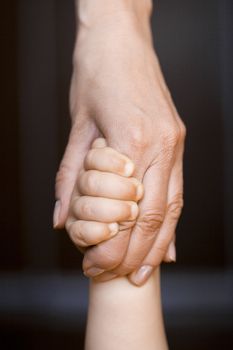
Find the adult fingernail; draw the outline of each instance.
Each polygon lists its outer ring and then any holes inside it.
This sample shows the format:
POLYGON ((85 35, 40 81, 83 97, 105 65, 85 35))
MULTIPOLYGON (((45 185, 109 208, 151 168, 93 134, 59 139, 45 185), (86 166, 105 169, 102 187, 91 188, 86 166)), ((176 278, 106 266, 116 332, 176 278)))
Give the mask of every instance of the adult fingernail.
POLYGON ((60 200, 57 200, 55 204, 53 216, 53 227, 56 228, 57 228, 57 227, 59 223, 59 218, 61 206, 61 204, 60 200))
POLYGON ((110 230, 110 237, 111 237, 115 236, 118 232, 119 228, 119 225, 116 223, 110 223, 108 226, 110 230))
POLYGON ((128 162, 125 164, 124 171, 124 175, 128 177, 132 175, 134 170, 134 164, 132 162, 128 162))
POLYGON ((176 251, 175 244, 173 243, 169 245, 168 251, 168 255, 171 262, 176 262, 176 251))
POLYGON ((99 275, 104 272, 104 270, 99 268, 93 267, 89 268, 88 270, 84 271, 84 275, 86 275, 88 277, 95 277, 99 275))
POLYGON ((136 203, 132 203, 134 204, 131 204, 131 214, 130 219, 132 220, 136 219, 137 215, 138 217, 139 210, 138 205, 136 203))
POLYGON ((142 198, 144 191, 143 186, 144 185, 140 184, 137 186, 136 195, 136 200, 138 200, 142 198))
POLYGON ((149 265, 145 265, 141 267, 140 267, 136 272, 132 274, 131 279, 131 280, 135 285, 139 286, 143 285, 150 276, 151 275, 153 271, 153 267, 149 265))

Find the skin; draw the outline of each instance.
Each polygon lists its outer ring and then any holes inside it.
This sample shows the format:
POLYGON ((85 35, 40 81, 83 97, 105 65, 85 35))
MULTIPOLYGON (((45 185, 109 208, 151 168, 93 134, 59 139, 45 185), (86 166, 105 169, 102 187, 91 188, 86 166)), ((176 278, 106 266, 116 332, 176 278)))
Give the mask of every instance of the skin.
MULTIPOLYGON (((138 207, 136 203, 143 197, 143 185, 129 174, 133 172, 132 163, 121 154, 108 147, 104 138, 97 138, 91 148, 84 159, 85 169, 79 177, 77 183, 77 191, 73 192, 69 214, 66 227, 71 238, 79 248, 86 249, 93 244, 98 244, 106 240, 110 240, 116 235, 121 235, 121 231, 124 226, 124 220, 130 220, 135 225, 135 221, 127 207, 135 204, 137 210, 134 215, 138 215, 138 207), (122 159, 126 160, 130 167, 122 166, 122 159), (93 158, 93 149, 96 157, 93 158), (107 211, 105 204, 107 202, 107 211), (121 214, 120 218, 117 212, 121 214), (79 220, 84 218, 88 220, 79 220), (95 219, 90 221, 87 219, 95 219)), ((136 350, 141 348, 167 350, 168 348, 164 328, 161 306, 159 268, 157 269, 142 288, 135 287, 124 277, 119 277, 104 283, 99 283, 91 279, 90 284, 88 315, 85 346, 86 350, 99 349, 103 350, 107 349, 136 350)))
POLYGON ((110 280, 118 276, 128 275, 131 282, 137 285, 142 285, 149 278, 154 268, 160 264, 163 259, 175 260, 174 242, 175 238, 175 230, 183 204, 183 186, 182 163, 185 134, 185 127, 179 116, 165 82, 152 42, 149 22, 152 5, 151 1, 126 1, 80 0, 77 5, 78 30, 73 59, 73 71, 70 95, 70 104, 72 123, 69 141, 56 178, 56 194, 57 202, 54 214, 54 226, 60 228, 64 226, 67 219, 71 197, 78 177, 84 168, 84 159, 95 137, 104 136, 109 146, 132 160, 135 165, 133 176, 144 184, 145 194, 139 205, 140 212, 134 226, 130 220, 125 222, 121 234, 94 246, 85 251, 83 266, 86 276, 95 277, 100 281, 110 280))
POLYGON ((84 160, 85 168, 80 174, 77 182, 77 186, 72 195, 70 208, 68 218, 66 222, 66 229, 74 243, 79 247, 86 248, 110 239, 123 230, 125 221, 130 221, 132 226, 135 224, 139 211, 137 203, 143 196, 144 191, 143 186, 136 178, 130 176, 134 169, 134 165, 128 158, 111 148, 107 146, 105 138, 97 138, 93 143, 91 149, 87 154, 84 160), (128 163, 131 167, 125 167, 128 163))
POLYGON ((139 288, 130 283, 126 277, 119 277, 104 283, 97 283, 91 279, 90 286, 88 316, 86 334, 86 339, 85 350, 139 350, 143 349, 150 350, 168 350, 161 309, 160 287, 159 268, 157 268, 145 284, 139 288))

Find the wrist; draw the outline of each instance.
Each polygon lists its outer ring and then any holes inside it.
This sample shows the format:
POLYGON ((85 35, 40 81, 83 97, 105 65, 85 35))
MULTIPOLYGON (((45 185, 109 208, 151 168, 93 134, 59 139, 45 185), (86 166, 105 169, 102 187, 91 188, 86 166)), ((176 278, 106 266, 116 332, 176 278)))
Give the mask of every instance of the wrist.
POLYGON ((89 27, 93 25, 96 21, 101 20, 101 21, 108 17, 113 17, 117 14, 121 13, 122 15, 126 17, 129 15, 135 16, 142 22, 148 22, 150 18, 152 10, 152 0, 97 0, 76 0, 76 9, 77 21, 79 26, 89 27))
POLYGON ((102 26, 107 27, 115 25, 121 27, 121 25, 128 25, 133 26, 136 31, 151 43, 152 41, 152 36, 150 24, 150 19, 152 11, 152 0, 107 0, 109 1, 101 0, 76 0, 76 9, 77 27, 78 33, 77 37, 85 37, 88 32, 98 26, 102 26))

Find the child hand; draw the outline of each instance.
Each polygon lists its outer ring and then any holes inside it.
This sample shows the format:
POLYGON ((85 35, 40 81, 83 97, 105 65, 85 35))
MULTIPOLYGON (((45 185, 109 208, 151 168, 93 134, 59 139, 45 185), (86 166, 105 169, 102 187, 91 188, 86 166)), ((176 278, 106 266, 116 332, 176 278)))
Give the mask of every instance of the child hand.
POLYGON ((119 223, 127 221, 132 221, 132 227, 134 224, 139 212, 137 202, 143 197, 143 186, 141 182, 132 176, 134 169, 134 164, 128 157, 107 146, 105 139, 98 138, 93 142, 91 150, 87 154, 84 161, 84 170, 80 173, 77 183, 77 193, 73 194, 70 207, 70 214, 66 223, 66 228, 72 240, 79 248, 83 248, 100 243, 111 238, 117 234, 119 230, 119 223))

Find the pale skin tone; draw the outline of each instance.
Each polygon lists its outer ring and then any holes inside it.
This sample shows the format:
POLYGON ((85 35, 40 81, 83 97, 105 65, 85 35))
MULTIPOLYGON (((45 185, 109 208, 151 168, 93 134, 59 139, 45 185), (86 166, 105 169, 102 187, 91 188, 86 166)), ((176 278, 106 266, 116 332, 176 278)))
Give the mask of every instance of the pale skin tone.
POLYGON ((81 247, 83 251, 90 246, 99 244, 112 238, 117 235, 121 235, 127 222, 133 227, 136 223, 136 219, 139 213, 139 208, 137 204, 142 198, 144 194, 143 184, 134 177, 132 175, 134 171, 134 164, 128 157, 107 146, 107 141, 103 138, 97 138, 93 143, 91 149, 87 154, 84 160, 84 169, 80 172, 77 183, 72 195, 68 218, 66 222, 66 229, 71 238, 79 248, 81 247))
POLYGON ((100 282, 126 275, 133 284, 143 285, 162 260, 169 261, 175 260, 175 230, 183 204, 183 187, 182 164, 185 134, 185 127, 178 114, 162 74, 157 56, 153 47, 150 23, 152 0, 79 0, 76 7, 78 28, 73 58, 73 71, 70 96, 70 105, 72 120, 72 126, 69 141, 56 178, 56 196, 57 202, 54 214, 54 226, 60 228, 64 226, 67 219, 71 197, 79 174, 84 168, 84 158, 95 138, 101 136, 105 137, 109 146, 131 159, 135 165, 133 176, 144 185, 145 195, 138 205, 140 210, 134 226, 127 219, 121 234, 94 246, 85 251, 83 266, 85 274, 90 277, 97 277, 100 282))
POLYGON ((168 350, 168 347, 165 334, 161 309, 159 273, 158 267, 143 286, 139 288, 131 284, 126 277, 119 277, 107 282, 101 283, 91 281, 90 286, 89 304, 88 319, 86 333, 86 343, 85 350, 139 350, 143 349, 148 350, 168 350))
MULTIPOLYGON (((92 150, 88 152, 84 160, 85 168, 80 175, 77 184, 78 191, 73 191, 69 215, 66 227, 74 242, 80 247, 85 250, 88 246, 112 239, 116 235, 120 235, 125 220, 130 220, 134 224, 138 210, 132 215, 129 209, 133 204, 138 208, 136 204, 143 196, 143 186, 138 180, 131 176, 134 168, 132 163, 128 158, 111 148, 107 147, 106 140, 102 138, 97 138, 92 145, 92 150), (126 161, 129 167, 122 167, 122 160, 126 161), (92 157, 93 151, 98 152, 98 157, 92 157), (92 211, 81 211, 86 206, 92 211)), ((147 282, 140 288, 133 286, 126 277, 119 277, 104 283, 99 283, 92 280, 90 284, 89 305, 85 349, 90 350, 120 350, 138 350, 143 348, 147 350, 168 350, 164 329, 161 308, 159 269, 155 270, 147 282)))

